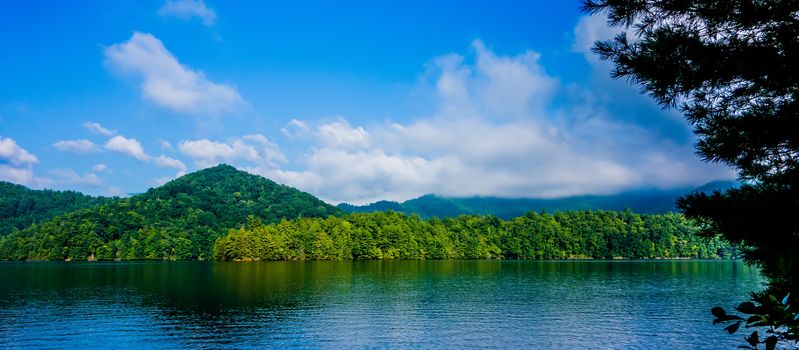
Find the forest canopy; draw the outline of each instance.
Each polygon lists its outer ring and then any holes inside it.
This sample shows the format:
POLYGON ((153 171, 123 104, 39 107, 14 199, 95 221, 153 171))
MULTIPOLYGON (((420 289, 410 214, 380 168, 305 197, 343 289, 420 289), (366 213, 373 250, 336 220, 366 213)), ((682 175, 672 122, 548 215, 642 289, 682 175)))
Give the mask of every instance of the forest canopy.
POLYGON ((437 219, 428 219, 392 211, 373 213, 347 214, 309 194, 223 164, 184 176, 134 197, 109 200, 40 222, 0 238, 0 260, 175 260, 198 259, 239 260, 368 259, 546 259, 691 257, 696 258, 731 257, 734 252, 718 239, 702 239, 697 236, 698 227, 679 214, 636 214, 631 211, 567 211, 551 214, 531 212, 505 221, 491 215, 467 215, 437 219))
POLYGON ((284 220, 276 224, 265 224, 253 218, 245 227, 234 229, 215 242, 215 259, 228 261, 235 260, 380 259, 516 259, 667 258, 683 257, 698 258, 714 258, 731 257, 733 250, 719 239, 705 240, 694 235, 698 228, 680 214, 642 215, 630 212, 598 211, 574 211, 551 214, 531 212, 510 220, 502 220, 492 216, 461 216, 453 218, 423 220, 415 215, 390 212, 354 214, 337 217, 284 220))
POLYGON ((49 220, 58 215, 65 214, 76 210, 110 202, 115 198, 101 197, 94 197, 73 191, 32 190, 23 186, 0 181, 0 236, 6 235, 14 231, 23 229, 33 224, 49 220))

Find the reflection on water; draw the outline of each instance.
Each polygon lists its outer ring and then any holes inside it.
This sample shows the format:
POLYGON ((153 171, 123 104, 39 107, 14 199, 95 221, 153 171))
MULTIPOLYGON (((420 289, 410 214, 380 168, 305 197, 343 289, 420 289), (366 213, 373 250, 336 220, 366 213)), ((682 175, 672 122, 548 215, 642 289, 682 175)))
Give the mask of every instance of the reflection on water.
POLYGON ((761 280, 756 270, 734 261, 552 261, 323 261, 315 262, 214 263, 208 262, 125 263, 0 263, 0 348, 83 347, 195 348, 299 347, 324 348, 379 347, 423 348, 506 347, 536 348, 701 349, 733 348, 740 344, 740 337, 725 335, 720 327, 712 327, 709 309, 716 305, 734 305, 760 286, 761 280))

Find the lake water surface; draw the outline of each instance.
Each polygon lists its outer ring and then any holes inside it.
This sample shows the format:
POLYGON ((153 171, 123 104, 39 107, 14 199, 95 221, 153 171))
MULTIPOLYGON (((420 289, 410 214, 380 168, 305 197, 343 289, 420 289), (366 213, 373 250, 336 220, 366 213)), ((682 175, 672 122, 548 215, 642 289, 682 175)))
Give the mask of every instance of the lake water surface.
POLYGON ((762 280, 757 271, 738 261, 347 261, 224 263, 202 262, 79 263, 0 263, 0 348, 289 348, 524 348, 547 349, 728 349, 742 344, 742 335, 727 335, 720 326, 711 326, 710 308, 719 304, 729 308, 746 299, 747 293, 760 287, 762 280))

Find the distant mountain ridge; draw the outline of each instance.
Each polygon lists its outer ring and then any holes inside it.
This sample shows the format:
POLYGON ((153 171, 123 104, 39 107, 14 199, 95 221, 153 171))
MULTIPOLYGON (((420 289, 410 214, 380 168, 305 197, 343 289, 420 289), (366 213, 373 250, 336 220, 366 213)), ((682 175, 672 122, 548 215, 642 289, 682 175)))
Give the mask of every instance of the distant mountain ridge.
POLYGON ((692 192, 709 192, 737 187, 739 183, 732 181, 714 181, 693 189, 689 188, 672 190, 648 190, 624 192, 614 195, 589 195, 547 199, 543 198, 445 197, 434 195, 426 195, 400 203, 391 201, 380 201, 362 206, 341 203, 337 206, 346 212, 373 212, 391 210, 408 214, 417 214, 424 218, 435 217, 449 217, 461 215, 493 215, 503 219, 508 219, 522 215, 529 211, 542 211, 553 212, 579 210, 622 210, 629 209, 636 213, 657 214, 676 211, 675 200, 685 194, 692 192))

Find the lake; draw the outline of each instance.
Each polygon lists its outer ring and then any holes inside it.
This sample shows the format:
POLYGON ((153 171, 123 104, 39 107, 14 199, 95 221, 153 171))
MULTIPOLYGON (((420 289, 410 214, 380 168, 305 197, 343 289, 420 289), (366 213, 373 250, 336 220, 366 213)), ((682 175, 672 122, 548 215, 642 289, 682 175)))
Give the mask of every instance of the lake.
POLYGON ((333 261, 228 263, 201 262, 0 263, 0 348, 275 348, 524 348, 547 349, 726 349, 743 344, 743 334, 727 335, 720 326, 712 326, 710 308, 719 305, 731 307, 746 299, 747 293, 761 287, 762 279, 757 270, 737 261, 333 261))

